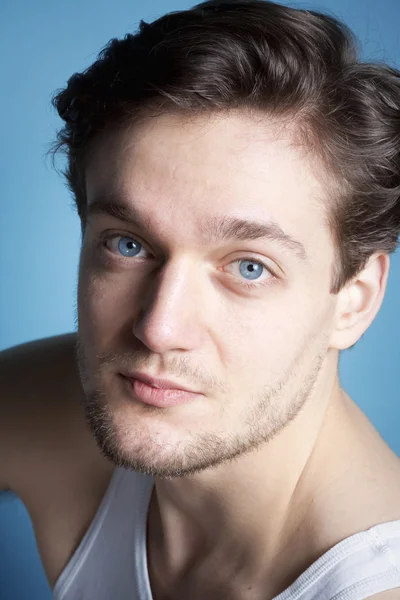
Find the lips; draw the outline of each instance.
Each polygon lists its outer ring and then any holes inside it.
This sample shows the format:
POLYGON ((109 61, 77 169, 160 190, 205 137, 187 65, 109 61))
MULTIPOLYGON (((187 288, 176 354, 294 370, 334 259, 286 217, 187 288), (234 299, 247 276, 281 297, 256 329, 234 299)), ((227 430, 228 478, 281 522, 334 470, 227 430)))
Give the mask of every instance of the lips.
MULTIPOLYGON (((204 396, 198 393, 177 388, 167 387, 160 388, 151 385, 139 379, 139 377, 128 377, 124 376, 125 380, 129 383, 129 389, 135 400, 138 400, 145 404, 152 405, 161 408, 165 408, 172 407, 190 402, 204 396)), ((156 382, 169 386, 178 384, 169 380, 162 380, 146 377, 147 379, 156 382)))
POLYGON ((138 372, 133 372, 124 376, 128 377, 130 379, 135 379, 143 382, 155 388, 162 389, 180 390, 185 391, 192 393, 200 393, 196 390, 193 390, 186 386, 168 379, 160 378, 155 378, 148 375, 144 373, 138 372))

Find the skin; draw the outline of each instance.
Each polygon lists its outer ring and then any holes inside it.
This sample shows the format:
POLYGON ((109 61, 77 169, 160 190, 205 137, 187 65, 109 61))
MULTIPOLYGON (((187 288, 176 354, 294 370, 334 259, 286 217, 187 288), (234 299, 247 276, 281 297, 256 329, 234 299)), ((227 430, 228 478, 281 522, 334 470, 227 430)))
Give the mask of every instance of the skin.
POLYGON ((328 547, 354 530, 354 515, 341 519, 342 529, 334 521, 340 508, 331 501, 332 489, 354 493, 354 472, 361 473, 363 445, 360 414, 338 381, 338 353, 356 342, 367 329, 381 306, 389 270, 389 256, 376 253, 360 274, 337 295, 330 294, 334 246, 325 220, 328 178, 315 158, 294 142, 294 132, 234 111, 229 114, 198 117, 189 122, 179 115, 166 115, 135 127, 105 132, 94 146, 86 167, 87 205, 109 194, 142 212, 142 227, 106 214, 89 215, 82 244, 78 291, 78 358, 87 422, 103 454, 114 463, 155 476, 155 486, 148 517, 149 570, 154 598, 190 597, 262 599, 279 593, 328 547), (209 240, 201 224, 207 216, 231 215, 265 221, 272 219, 304 245, 309 262, 299 261, 294 252, 271 240, 209 240), (159 410, 134 399, 119 373, 136 368, 155 376, 171 378, 201 393, 189 404, 159 410), (124 257, 117 247, 121 237, 128 237, 140 243, 138 256, 124 257), (245 261, 264 261, 259 278, 246 278, 245 261), (105 242, 100 238, 105 232, 122 236, 105 242))

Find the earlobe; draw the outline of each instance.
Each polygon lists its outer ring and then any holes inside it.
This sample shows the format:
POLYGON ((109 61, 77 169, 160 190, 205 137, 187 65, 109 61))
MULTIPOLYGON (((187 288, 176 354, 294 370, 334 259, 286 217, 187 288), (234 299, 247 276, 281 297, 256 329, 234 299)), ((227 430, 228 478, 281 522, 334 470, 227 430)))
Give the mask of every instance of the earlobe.
POLYGON ((340 350, 344 350, 355 344, 367 330, 379 311, 384 297, 390 266, 390 260, 389 255, 380 253, 372 256, 362 271, 339 292, 336 309, 335 322, 331 337, 331 347, 340 350))

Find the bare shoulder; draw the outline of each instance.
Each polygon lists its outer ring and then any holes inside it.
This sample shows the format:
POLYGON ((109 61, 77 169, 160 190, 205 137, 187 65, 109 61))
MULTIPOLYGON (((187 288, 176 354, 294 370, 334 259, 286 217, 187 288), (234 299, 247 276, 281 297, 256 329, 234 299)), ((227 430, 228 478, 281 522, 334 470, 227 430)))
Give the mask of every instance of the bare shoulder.
POLYGON ((22 496, 41 476, 66 460, 69 452, 73 453, 74 445, 70 442, 75 436, 75 441, 89 438, 80 401, 83 393, 81 387, 75 357, 76 333, 69 333, 63 335, 46 338, 19 345, 2 351, 0 363, 0 455, 3 459, 0 464, 0 481, 3 489, 10 489, 22 496))
POLYGON ((60 573, 78 545, 89 525, 108 486, 114 466, 102 456, 86 424, 82 402, 83 395, 75 355, 76 333, 37 340, 5 350, 0 355, 0 486, 15 492, 23 502, 31 519, 40 556, 50 585, 53 586, 60 573))

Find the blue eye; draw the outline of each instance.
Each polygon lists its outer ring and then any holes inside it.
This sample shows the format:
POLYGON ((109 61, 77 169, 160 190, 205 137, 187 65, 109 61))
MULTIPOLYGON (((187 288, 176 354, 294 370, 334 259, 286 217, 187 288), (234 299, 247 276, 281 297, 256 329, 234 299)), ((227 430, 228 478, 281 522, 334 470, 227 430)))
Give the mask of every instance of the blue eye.
POLYGON ((129 236, 116 234, 112 234, 103 238, 101 244, 106 246, 111 252, 121 258, 124 257, 130 258, 135 257, 143 250, 143 245, 133 238, 129 236))
POLYGON ((263 271, 265 267, 260 263, 256 261, 252 260, 246 260, 240 260, 240 271, 243 276, 247 277, 251 280, 257 279, 263 271))
POLYGON ((135 256, 141 251, 142 245, 138 242, 129 237, 120 237, 117 246, 122 255, 129 257, 135 256))

